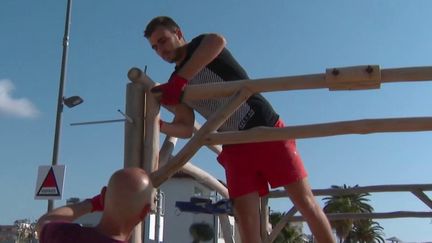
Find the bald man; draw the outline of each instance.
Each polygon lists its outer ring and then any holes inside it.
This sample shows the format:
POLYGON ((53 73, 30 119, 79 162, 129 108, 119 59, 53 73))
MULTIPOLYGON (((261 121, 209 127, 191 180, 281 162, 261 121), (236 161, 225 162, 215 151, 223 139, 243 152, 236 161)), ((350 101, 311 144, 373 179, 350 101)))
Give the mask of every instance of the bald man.
POLYGON ((135 226, 144 219, 150 210, 153 198, 153 187, 149 178, 145 171, 139 168, 127 168, 116 171, 111 177, 107 187, 104 187, 99 195, 78 203, 57 208, 44 215, 38 220, 37 227, 38 236, 41 243, 57 243, 80 242, 84 243, 89 242, 96 243, 127 242, 135 226), (83 227, 72 222, 81 216, 95 211, 102 211, 102 216, 99 224, 95 227, 83 227))

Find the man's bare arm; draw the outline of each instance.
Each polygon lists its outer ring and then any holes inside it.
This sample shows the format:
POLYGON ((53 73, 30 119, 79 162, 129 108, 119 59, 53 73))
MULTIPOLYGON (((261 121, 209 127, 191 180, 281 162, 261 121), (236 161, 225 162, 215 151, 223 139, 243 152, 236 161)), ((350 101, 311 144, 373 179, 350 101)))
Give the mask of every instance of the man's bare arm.
POLYGON ((170 136, 181 138, 188 138, 192 136, 193 132, 194 123, 195 119, 193 110, 185 104, 182 103, 174 106, 175 110, 174 113, 175 115, 172 123, 164 122, 161 124, 160 131, 170 136))
POLYGON ((78 203, 67 205, 54 209, 40 217, 37 223, 36 228, 38 235, 40 235, 44 225, 50 222, 57 221, 72 222, 81 216, 91 212, 92 210, 92 204, 90 200, 85 200, 78 203))
POLYGON ((221 52, 225 46, 226 42, 225 38, 221 35, 213 33, 210 33, 203 37, 202 41, 194 52, 191 57, 177 73, 180 76, 188 80, 190 80, 200 71, 208 64, 216 58, 221 52))

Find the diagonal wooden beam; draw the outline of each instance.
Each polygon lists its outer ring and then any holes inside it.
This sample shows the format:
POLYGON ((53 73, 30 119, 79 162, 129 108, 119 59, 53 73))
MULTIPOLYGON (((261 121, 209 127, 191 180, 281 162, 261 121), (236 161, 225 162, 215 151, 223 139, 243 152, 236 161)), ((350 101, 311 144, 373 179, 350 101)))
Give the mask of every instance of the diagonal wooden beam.
POLYGON ((418 189, 416 190, 411 191, 416 197, 432 209, 432 200, 421 190, 418 189))
POLYGON ((213 132, 220 127, 241 104, 250 97, 251 93, 248 89, 241 89, 231 100, 230 102, 213 114, 201 128, 186 144, 173 158, 169 160, 167 164, 161 167, 150 175, 154 186, 157 187, 161 185, 164 181, 170 177, 180 169, 195 154, 202 145, 206 134, 213 132))
POLYGON ((290 220, 298 210, 294 207, 292 207, 284 216, 276 225, 273 229, 268 238, 266 243, 270 243, 274 241, 278 235, 282 230, 290 221, 290 220))

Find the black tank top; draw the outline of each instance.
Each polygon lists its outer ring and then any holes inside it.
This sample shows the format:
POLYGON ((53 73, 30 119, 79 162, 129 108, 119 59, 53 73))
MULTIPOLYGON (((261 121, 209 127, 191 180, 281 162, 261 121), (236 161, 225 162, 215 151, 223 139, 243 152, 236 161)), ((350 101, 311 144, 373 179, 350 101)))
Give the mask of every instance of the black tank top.
MULTIPOLYGON (((269 126, 273 127, 279 117, 270 104, 261 94, 254 94, 235 111, 217 131, 230 131, 243 130, 258 126, 269 126)), ((234 58, 225 47, 219 55, 188 82, 188 85, 212 83, 234 81, 238 80, 249 79, 248 75, 238 62, 234 58)), ((223 97, 215 99, 207 99, 188 101, 185 103, 199 113, 206 119, 215 112, 219 108, 231 100, 233 97, 223 97)), ((205 35, 200 35, 187 44, 187 52, 186 57, 180 65, 176 66, 174 73, 182 67, 190 58, 203 39, 205 35)))

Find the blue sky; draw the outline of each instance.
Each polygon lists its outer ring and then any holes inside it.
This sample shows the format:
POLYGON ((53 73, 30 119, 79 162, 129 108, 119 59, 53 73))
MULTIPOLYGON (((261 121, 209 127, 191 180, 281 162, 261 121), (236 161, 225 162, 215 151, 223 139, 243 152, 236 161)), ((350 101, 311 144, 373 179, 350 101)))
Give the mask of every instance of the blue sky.
MULTIPOLYGON (((230 49, 252 78, 259 78, 320 73, 331 67, 377 64, 384 68, 431 66, 432 40, 430 13, 431 1, 372 0, 358 1, 226 1, 129 1, 99 0, 89 1, 75 0, 73 4, 67 79, 65 96, 80 95, 86 101, 81 106, 64 110, 59 163, 67 165, 64 200, 56 201, 56 205, 62 205, 68 197, 89 197, 97 193, 113 171, 123 166, 123 123, 83 126, 69 126, 74 122, 122 118, 117 109, 125 110, 125 87, 128 82, 126 75, 129 68, 148 66, 148 74, 154 81, 165 82, 172 68, 155 55, 142 35, 146 23, 156 15, 170 15, 179 22, 187 39, 206 32, 218 32, 226 37, 230 49)), ((0 204, 0 224, 11 224, 16 219, 27 218, 34 220, 46 210, 46 201, 33 200, 38 166, 51 164, 66 5, 66 0, 25 1, 21 0, 1 0, 0 5, 0 190, 2 197, 0 204)), ((429 152, 432 136, 429 132, 352 135, 298 140, 298 146, 310 176, 312 188, 327 188, 334 185, 430 184, 431 165, 429 152)), ((288 125, 295 125, 372 118, 428 116, 432 102, 430 98, 432 84, 428 82, 385 84, 379 90, 330 92, 326 90, 315 90, 264 93, 288 125)), ((405 219, 379 220, 387 237, 396 236, 408 242, 431 241, 432 219, 405 219)), ((401 211, 428 211, 432 210, 408 193, 378 193, 369 197, 376 212, 401 211)), ((202 148, 192 160, 195 164, 223 180, 224 174, 213 154, 202 148)), ((274 201, 272 205, 274 210, 282 210, 291 206, 287 199, 274 201)), ((169 120, 170 115, 163 112, 162 117, 169 120)))

